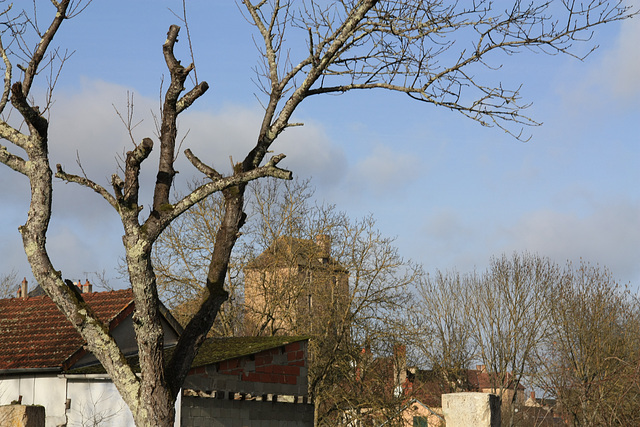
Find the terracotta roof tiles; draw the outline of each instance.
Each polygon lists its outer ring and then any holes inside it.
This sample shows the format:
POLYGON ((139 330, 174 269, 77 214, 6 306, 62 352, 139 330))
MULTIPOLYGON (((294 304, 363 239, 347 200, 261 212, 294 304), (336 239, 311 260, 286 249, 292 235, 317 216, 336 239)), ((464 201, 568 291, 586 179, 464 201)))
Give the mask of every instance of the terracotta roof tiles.
MULTIPOLYGON (((0 370, 29 369, 60 369, 64 362, 83 346, 85 342, 48 296, 35 296, 37 297, 0 299, 0 370)), ((117 291, 88 293, 83 294, 83 298, 93 309, 101 320, 110 322, 126 309, 132 307, 133 298, 131 289, 117 291)))

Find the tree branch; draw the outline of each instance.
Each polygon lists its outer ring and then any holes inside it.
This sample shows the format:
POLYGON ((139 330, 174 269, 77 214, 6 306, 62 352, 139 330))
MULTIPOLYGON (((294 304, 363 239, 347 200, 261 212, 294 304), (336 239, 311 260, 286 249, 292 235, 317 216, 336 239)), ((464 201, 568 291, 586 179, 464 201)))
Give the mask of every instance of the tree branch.
POLYGON ((187 94, 186 94, 177 102, 176 109, 176 114, 179 114, 193 104, 197 98, 201 96, 208 90, 209 86, 207 82, 202 82, 189 91, 187 94))
POLYGON ((190 149, 186 149, 184 153, 187 158, 193 165, 197 169, 201 172, 206 175, 213 180, 221 179, 224 177, 213 168, 203 163, 198 157, 194 155, 190 149))
MULTIPOLYGON (((327 49, 325 53, 309 71, 303 81, 286 101, 277 119, 273 120, 277 105, 281 99, 282 89, 277 76, 277 70, 270 73, 272 92, 256 146, 251 150, 243 162, 244 171, 257 167, 263 159, 269 147, 274 140, 287 126, 288 121, 299 104, 304 100, 307 92, 331 63, 350 37, 369 11, 377 4, 379 0, 365 0, 351 10, 348 16, 334 33, 335 40, 327 49)), ((271 36, 261 22, 254 6, 248 0, 244 0, 245 5, 248 9, 261 32, 265 41, 270 64, 274 61, 269 54, 269 49, 273 49, 270 43, 271 36)), ((288 79, 294 76, 287 76, 288 79)))
POLYGON ((5 66, 4 83, 2 92, 2 96, 0 99, 0 116, 5 108, 7 104, 11 90, 12 69, 12 65, 8 57, 5 49, 3 45, 1 37, 0 38, 0 54, 2 57, 3 62, 5 66))
POLYGON ((27 175, 27 165, 25 160, 20 157, 13 154, 9 152, 5 146, 0 145, 0 161, 12 169, 24 175, 27 175))
POLYGON ((54 4, 58 10, 51 24, 41 39, 36 49, 33 54, 25 71, 25 76, 22 88, 25 97, 30 91, 34 78, 38 71, 38 68, 48 48, 59 28, 61 24, 66 18, 67 9, 71 2, 71 0, 63 0, 54 4))
POLYGON ((162 113, 162 120, 160 130, 160 157, 153 201, 153 215, 157 216, 159 212, 169 205, 169 197, 174 175, 175 145, 177 134, 177 126, 176 122, 178 114, 187 108, 200 96, 205 93, 208 88, 208 84, 203 82, 196 86, 179 100, 180 93, 185 90, 184 83, 189 73, 194 68, 192 63, 185 69, 175 57, 173 50, 179 33, 180 27, 172 25, 169 30, 163 48, 164 58, 171 75, 171 81, 166 93, 162 113))
POLYGON ((37 107, 30 107, 24 94, 27 93, 20 82, 16 82, 12 87, 11 101, 14 107, 18 110, 25 120, 32 134, 37 134, 45 142, 47 137, 48 124, 47 120, 43 117, 37 109, 37 107))
POLYGON ((150 241, 153 241, 169 223, 194 205, 213 193, 226 190, 231 187, 243 185, 253 180, 264 177, 273 177, 288 180, 292 180, 292 172, 277 167, 277 164, 286 157, 283 153, 271 158, 264 166, 245 172, 240 172, 228 177, 219 178, 214 181, 204 184, 194 190, 175 204, 169 206, 161 212, 157 219, 152 216, 145 223, 147 231, 150 241), (156 226, 151 226, 151 224, 156 224, 156 226))
POLYGON ((141 163, 148 157, 152 150, 153 146, 153 141, 149 138, 144 138, 141 144, 139 145, 132 151, 127 152, 126 157, 125 179, 123 192, 124 202, 129 208, 138 208, 139 179, 140 167, 141 163))
POLYGON ((26 149, 30 142, 30 138, 17 130, 4 121, 0 121, 0 137, 5 139, 11 142, 22 149, 26 149))
POLYGON ((103 187, 94 182, 87 178, 76 175, 66 173, 60 164, 57 164, 56 167, 57 171, 55 175, 58 178, 68 182, 73 182, 91 189, 102 196, 113 208, 119 211, 119 207, 117 202, 115 198, 103 187))

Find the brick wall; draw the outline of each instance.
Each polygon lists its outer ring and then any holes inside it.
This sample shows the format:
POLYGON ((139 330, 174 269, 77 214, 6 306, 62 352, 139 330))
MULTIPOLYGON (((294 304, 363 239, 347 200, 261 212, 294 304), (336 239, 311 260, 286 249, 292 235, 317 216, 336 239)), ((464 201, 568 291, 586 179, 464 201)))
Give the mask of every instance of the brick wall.
POLYGON ((307 341, 299 341, 251 355, 233 359, 210 365, 191 369, 183 388, 207 392, 218 391, 256 395, 274 394, 279 395, 307 396, 308 392, 307 371, 307 341))

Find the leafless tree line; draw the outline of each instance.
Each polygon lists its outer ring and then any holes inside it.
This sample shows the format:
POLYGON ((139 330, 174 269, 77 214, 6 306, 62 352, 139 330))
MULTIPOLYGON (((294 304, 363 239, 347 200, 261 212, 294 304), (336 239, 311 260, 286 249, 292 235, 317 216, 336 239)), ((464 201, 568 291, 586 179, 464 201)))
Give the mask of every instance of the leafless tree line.
POLYGON ((455 272, 439 273, 427 279, 421 287, 421 308, 419 314, 426 339, 420 341, 421 354, 429 365, 455 390, 466 390, 465 371, 476 364, 485 365, 493 380, 495 392, 510 400, 503 417, 504 425, 518 425, 515 411, 517 404, 515 395, 504 392, 521 384, 530 389, 542 391, 544 396, 557 402, 556 410, 568 424, 577 426, 616 425, 635 425, 639 421, 636 409, 640 393, 638 370, 640 366, 640 303, 637 296, 617 283, 607 268, 582 262, 576 265, 569 263, 563 268, 540 255, 516 254, 494 258, 486 272, 461 275, 455 272))

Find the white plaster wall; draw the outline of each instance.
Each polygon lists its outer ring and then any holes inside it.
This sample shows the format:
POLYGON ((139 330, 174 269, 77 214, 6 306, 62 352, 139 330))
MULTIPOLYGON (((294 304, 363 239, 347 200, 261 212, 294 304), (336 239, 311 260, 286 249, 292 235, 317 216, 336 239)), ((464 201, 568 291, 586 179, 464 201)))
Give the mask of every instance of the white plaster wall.
POLYGON ((124 401, 123 401, 113 383, 109 381, 77 381, 69 378, 68 383, 68 398, 72 400, 68 413, 68 427, 86 427, 98 425, 101 427, 134 427, 134 423, 132 415, 124 401))
POLYGON ((19 379, 0 379, 0 405, 7 405, 18 398, 19 394, 19 379))
POLYGON ((0 380, 0 404, 8 404, 22 396, 22 404, 27 405, 37 404, 45 407, 46 422, 45 427, 54 427, 62 425, 66 422, 65 406, 66 396, 66 379, 55 376, 43 376, 39 377, 31 376, 23 376, 18 378, 4 379, 0 380))
MULTIPOLYGON (((46 423, 46 427, 53 427, 61 425, 66 422, 65 406, 66 396, 66 381, 64 378, 52 377, 45 377, 41 378, 36 378, 33 399, 33 403, 41 405, 45 407, 46 423)), ((30 404, 30 402, 25 402, 23 397, 23 404, 30 404)))
MULTIPOLYGON (((98 379, 84 379, 49 376, 41 377, 27 376, 5 379, 0 379, 0 405, 6 405, 22 396, 22 404, 37 404, 45 407, 46 427, 54 427, 66 424, 69 427, 135 427, 131 412, 120 396, 115 386, 110 380, 98 379), (66 400, 70 398, 70 409, 66 410, 66 400)), ((180 426, 181 399, 179 395, 176 405, 176 427, 180 426)))

